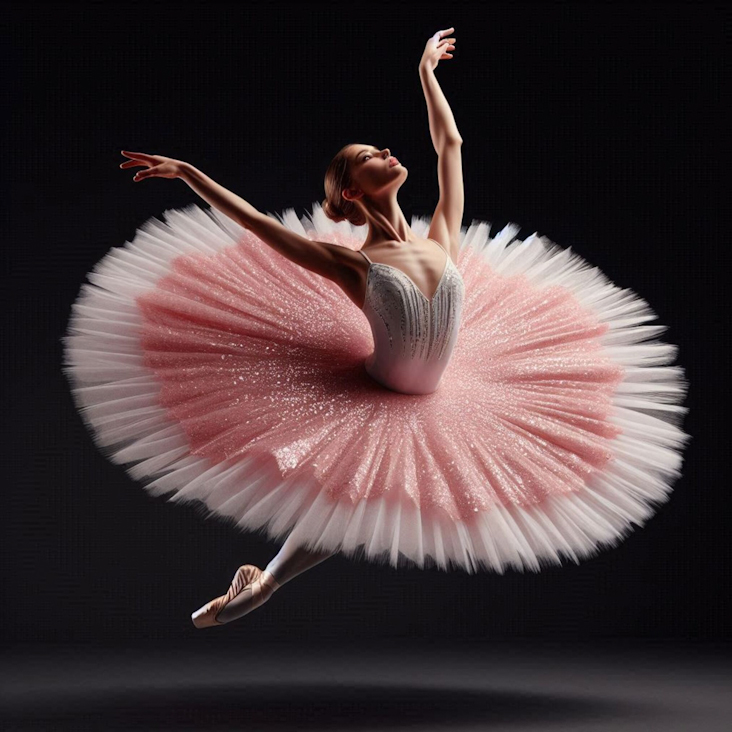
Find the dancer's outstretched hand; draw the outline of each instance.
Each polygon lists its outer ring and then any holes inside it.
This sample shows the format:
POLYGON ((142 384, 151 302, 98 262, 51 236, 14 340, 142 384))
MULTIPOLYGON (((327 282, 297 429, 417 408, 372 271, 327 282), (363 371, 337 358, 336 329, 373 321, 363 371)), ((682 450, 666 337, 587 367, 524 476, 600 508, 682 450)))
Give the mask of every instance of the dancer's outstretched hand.
POLYGON ((454 31, 454 27, 436 32, 427 42, 419 65, 420 69, 425 68, 432 70, 436 68, 440 60, 444 58, 453 58, 453 54, 448 52, 451 49, 455 49, 456 38, 443 38, 447 34, 454 31))
POLYGON ((137 152, 123 151, 120 152, 126 157, 131 159, 121 164, 119 168, 126 168, 147 166, 147 170, 138 171, 133 178, 133 181, 139 181, 150 177, 173 178, 181 177, 185 164, 183 161, 158 155, 151 155, 137 152))

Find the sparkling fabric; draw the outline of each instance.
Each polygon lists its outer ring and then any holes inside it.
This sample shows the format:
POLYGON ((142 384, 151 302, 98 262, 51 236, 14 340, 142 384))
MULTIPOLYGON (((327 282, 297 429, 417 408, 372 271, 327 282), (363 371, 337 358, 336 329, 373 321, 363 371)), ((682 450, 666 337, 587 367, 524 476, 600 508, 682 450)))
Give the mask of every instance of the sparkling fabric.
POLYGON ((433 241, 444 250, 446 258, 443 272, 433 296, 429 299, 405 272, 388 264, 371 261, 364 251, 360 252, 369 263, 366 292, 363 310, 370 324, 374 341, 374 351, 365 361, 366 371, 379 383, 395 391, 410 394, 425 394, 435 391, 448 364, 458 335, 465 288, 460 272, 454 265, 450 256, 438 242, 433 241))
MULTIPOLYGON (((496 272, 477 248, 463 247, 456 265, 450 261, 431 303, 401 271, 375 263, 370 267, 367 299, 361 312, 334 283, 286 260, 249 231, 237 243, 214 252, 188 253, 174 258, 154 286, 134 299, 140 315, 139 356, 161 385, 158 397, 170 420, 183 428, 192 455, 205 457, 214 463, 253 455, 273 457, 283 477, 312 477, 331 501, 370 502, 384 497, 392 507, 407 499, 420 508, 423 518, 440 512, 457 521, 500 505, 533 506, 549 497, 581 491, 592 473, 603 471, 613 456, 612 442, 622 430, 610 421, 613 391, 623 377, 624 367, 610 359, 598 341, 608 327, 561 285, 541 286, 520 273, 496 272)), ((352 236, 331 235, 330 241, 358 250, 360 242, 352 236)))

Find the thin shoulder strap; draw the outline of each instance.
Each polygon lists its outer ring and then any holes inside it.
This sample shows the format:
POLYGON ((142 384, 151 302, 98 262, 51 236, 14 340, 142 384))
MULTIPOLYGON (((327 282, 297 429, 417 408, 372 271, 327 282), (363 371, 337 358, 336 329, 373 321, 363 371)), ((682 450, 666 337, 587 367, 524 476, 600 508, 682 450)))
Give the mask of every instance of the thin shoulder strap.
POLYGON ((369 263, 373 263, 372 262, 368 256, 363 251, 359 249, 358 252, 364 256, 369 263))
POLYGON ((433 239, 429 238, 429 240, 430 240, 437 244, 442 249, 447 253, 447 249, 446 251, 443 246, 440 243, 433 239))

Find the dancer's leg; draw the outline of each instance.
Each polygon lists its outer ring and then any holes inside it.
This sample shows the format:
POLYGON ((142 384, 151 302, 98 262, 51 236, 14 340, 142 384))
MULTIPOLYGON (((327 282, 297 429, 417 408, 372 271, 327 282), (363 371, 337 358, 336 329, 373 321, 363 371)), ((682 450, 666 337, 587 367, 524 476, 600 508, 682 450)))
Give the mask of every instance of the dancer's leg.
MULTIPOLYGON (((270 573, 281 586, 299 574, 318 564, 335 553, 330 551, 314 552, 299 546, 289 536, 276 556, 270 562, 264 570, 270 573)), ((255 607, 259 607, 262 600, 267 601, 275 591, 273 585, 257 580, 242 591, 227 604, 217 617, 220 622, 229 622, 251 612, 255 607)))
POLYGON ((266 568, 275 578, 278 583, 282 585, 301 573, 313 567, 333 555, 334 551, 312 551, 296 544, 290 535, 284 543, 277 555, 270 561, 266 568))

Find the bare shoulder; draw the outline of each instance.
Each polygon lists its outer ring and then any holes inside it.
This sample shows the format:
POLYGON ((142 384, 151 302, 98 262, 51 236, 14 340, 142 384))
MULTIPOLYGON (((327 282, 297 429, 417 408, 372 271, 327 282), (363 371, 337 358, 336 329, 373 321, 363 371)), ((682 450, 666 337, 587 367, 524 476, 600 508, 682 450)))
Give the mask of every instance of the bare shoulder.
POLYGON ((457 265, 459 246, 459 232, 451 231, 444 218, 438 213, 433 217, 430 228, 429 238, 439 243, 448 254, 453 262, 457 265))
POLYGON ((352 301, 359 307, 363 297, 367 272, 367 263, 364 257, 357 251, 341 245, 328 245, 333 248, 332 253, 333 264, 330 279, 337 284, 352 301))
POLYGON ((245 227, 280 254, 296 264, 326 278, 337 281, 348 267, 348 258, 344 247, 334 244, 310 239, 292 230, 272 216, 264 214, 258 214, 248 220, 245 227))

